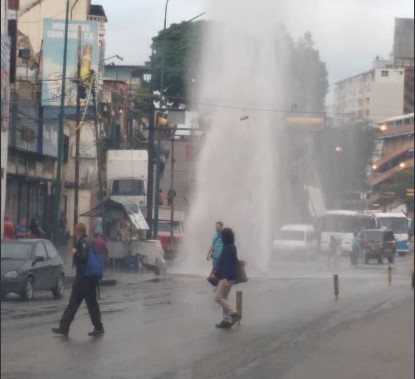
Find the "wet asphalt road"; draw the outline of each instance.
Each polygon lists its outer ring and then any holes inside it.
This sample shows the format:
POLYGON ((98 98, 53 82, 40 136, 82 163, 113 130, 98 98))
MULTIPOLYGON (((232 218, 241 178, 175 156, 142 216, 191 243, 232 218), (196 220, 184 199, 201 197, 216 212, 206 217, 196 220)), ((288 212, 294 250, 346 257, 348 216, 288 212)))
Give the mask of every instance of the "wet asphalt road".
POLYGON ((162 281, 149 280, 151 276, 131 274, 121 274, 117 286, 101 288, 101 307, 106 334, 100 338, 91 338, 86 334, 92 329, 84 304, 77 315, 68 338, 53 335, 49 328, 56 326, 68 298, 69 290, 62 301, 54 301, 49 293, 38 293, 34 302, 24 303, 11 296, 1 303, 1 378, 50 379, 119 379, 123 378, 164 379, 295 378, 301 379, 307 373, 307 379, 336 377, 357 378, 363 371, 353 376, 346 375, 350 356, 338 354, 336 364, 316 361, 329 355, 324 349, 350 337, 370 347, 372 337, 377 349, 384 344, 384 356, 362 356, 365 378, 395 378, 404 379, 413 377, 413 292, 410 286, 410 257, 398 258, 393 266, 393 279, 391 287, 387 281, 387 265, 372 264, 351 269, 346 259, 342 262, 343 268, 340 274, 340 295, 338 301, 334 298, 331 274, 326 270, 324 261, 307 263, 291 262, 275 263, 268 274, 253 278, 246 284, 235 286, 230 299, 235 300, 235 290, 243 290, 243 319, 241 325, 231 330, 217 330, 213 325, 221 319, 220 307, 213 301, 212 287, 202 278, 187 276, 169 275, 162 281), (317 373, 319 367, 333 365, 333 375, 317 373), (388 335, 387 326, 392 323, 405 329, 398 331, 391 328, 395 340, 388 335), (385 369, 393 364, 393 373, 383 376, 385 369), (313 366, 316 374, 311 374, 313 366))

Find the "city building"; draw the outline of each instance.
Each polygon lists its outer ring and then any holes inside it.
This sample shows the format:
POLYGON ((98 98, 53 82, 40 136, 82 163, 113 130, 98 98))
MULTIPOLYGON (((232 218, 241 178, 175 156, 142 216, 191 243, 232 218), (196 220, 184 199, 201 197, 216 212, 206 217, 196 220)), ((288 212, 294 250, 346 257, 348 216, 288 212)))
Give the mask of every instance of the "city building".
POLYGON ((8 35, 8 28, 9 2, 5 0, 1 0, 1 81, 1 149, 1 228, 1 237, 3 237, 3 229, 5 210, 7 165, 8 153, 8 140, 9 118, 9 98, 10 94, 9 89, 9 84, 10 78, 9 74, 10 52, 10 39, 8 35))
MULTIPOLYGON (((112 63, 105 66, 104 81, 102 95, 100 101, 100 109, 103 115, 105 136, 108 142, 107 145, 110 148, 138 148, 133 144, 137 136, 146 134, 145 127, 148 121, 148 112, 143 111, 139 112, 134 110, 134 99, 139 89, 142 88, 144 83, 149 83, 151 76, 150 66, 141 65, 117 65, 112 63)), ((146 102, 150 103, 151 98, 143 98, 142 102, 146 102)), ((119 60, 123 57, 116 56, 119 60)))
MULTIPOLYGON (((58 137, 60 110, 60 100, 62 89, 62 70, 66 5, 66 0, 48 0, 38 1, 20 0, 16 18, 8 21, 8 27, 11 43, 10 66, 10 120, 8 142, 7 184, 5 213, 9 214, 13 222, 17 222, 19 217, 36 218, 51 238, 54 229, 53 218, 55 212, 54 203, 58 149, 58 137)), ((81 100, 79 166, 79 195, 78 214, 90 209, 93 204, 93 193, 97 193, 97 154, 96 150, 98 118, 93 112, 93 87, 99 97, 101 71, 100 64, 104 57, 106 15, 101 5, 91 5, 91 0, 79 0, 72 3, 69 12, 69 22, 65 111, 64 118, 64 140, 62 176, 64 185, 61 207, 67 219, 71 232, 74 219, 75 165, 75 147, 77 124, 76 118, 77 76, 76 66, 77 62, 78 38, 82 49, 82 67, 81 71, 82 83, 86 96, 81 100), (97 74, 91 75, 91 68, 97 74), (87 73, 82 74, 84 68, 87 73)), ((90 219, 79 219, 87 224, 90 219)))
POLYGON ((338 117, 344 117, 351 116, 376 122, 398 115, 414 112, 413 70, 414 54, 414 20, 395 18, 394 42, 393 50, 389 60, 376 57, 372 65, 372 69, 337 82, 335 89, 335 103, 334 110, 338 117))
POLYGON ((377 205, 390 208, 395 205, 396 201, 394 194, 382 191, 382 186, 388 183, 396 173, 411 167, 413 170, 414 164, 414 113, 404 115, 391 118, 379 122, 377 126, 379 133, 377 147, 372 164, 370 176, 368 181, 371 188, 369 199, 370 205, 373 207, 377 205))

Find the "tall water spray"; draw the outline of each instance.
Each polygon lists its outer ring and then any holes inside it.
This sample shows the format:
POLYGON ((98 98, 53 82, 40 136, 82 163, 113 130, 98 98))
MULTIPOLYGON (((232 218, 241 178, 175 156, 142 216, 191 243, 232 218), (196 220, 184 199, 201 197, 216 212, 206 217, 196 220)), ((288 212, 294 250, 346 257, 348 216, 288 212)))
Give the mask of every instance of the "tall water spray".
POLYGON ((214 25, 208 30, 204 43, 204 53, 194 96, 200 114, 210 121, 196 167, 196 183, 185 228, 186 238, 182 253, 181 271, 195 274, 206 273, 208 265, 205 258, 210 245, 216 221, 221 221, 235 231, 239 257, 247 261, 251 271, 263 272, 267 269, 272 239, 275 235, 273 226, 278 218, 279 202, 291 201, 282 194, 288 193, 281 160, 281 152, 284 148, 283 113, 276 110, 287 108, 287 90, 286 75, 288 62, 281 24, 284 9, 274 1, 219 0, 210 2, 209 17, 214 20, 214 25))

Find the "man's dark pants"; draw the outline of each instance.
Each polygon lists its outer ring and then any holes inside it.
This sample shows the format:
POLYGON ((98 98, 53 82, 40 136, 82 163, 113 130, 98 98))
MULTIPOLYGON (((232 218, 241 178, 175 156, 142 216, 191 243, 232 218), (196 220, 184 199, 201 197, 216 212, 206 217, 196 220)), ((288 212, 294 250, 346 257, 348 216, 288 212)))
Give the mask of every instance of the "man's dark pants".
POLYGON ((75 279, 70 296, 69 303, 62 316, 60 323, 60 328, 64 330, 68 330, 73 319, 83 300, 85 300, 92 323, 96 329, 104 329, 101 320, 101 315, 99 305, 97 299, 97 286, 98 282, 94 280, 83 278, 85 279, 75 279))

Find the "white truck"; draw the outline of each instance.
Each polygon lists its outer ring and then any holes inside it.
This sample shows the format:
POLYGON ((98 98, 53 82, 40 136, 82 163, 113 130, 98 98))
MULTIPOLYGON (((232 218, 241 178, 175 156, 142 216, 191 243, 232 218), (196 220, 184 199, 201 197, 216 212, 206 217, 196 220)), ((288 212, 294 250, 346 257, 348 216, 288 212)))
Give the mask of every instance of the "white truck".
POLYGON ((148 152, 145 150, 107 150, 106 173, 106 180, 107 196, 114 200, 128 200, 135 203, 141 207, 146 207, 147 184, 148 176, 148 152))

